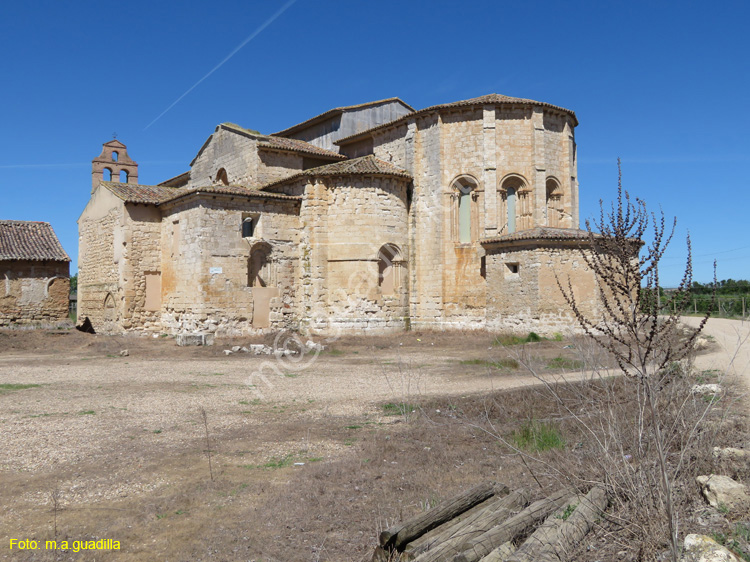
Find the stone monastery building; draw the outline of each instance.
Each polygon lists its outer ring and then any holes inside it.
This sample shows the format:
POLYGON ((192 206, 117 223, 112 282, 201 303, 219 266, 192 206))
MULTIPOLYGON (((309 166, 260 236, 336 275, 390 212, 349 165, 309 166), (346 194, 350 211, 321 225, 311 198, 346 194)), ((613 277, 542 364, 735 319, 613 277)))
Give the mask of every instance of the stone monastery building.
POLYGON ((219 124, 192 160, 189 171, 156 185, 137 184, 138 167, 117 139, 104 144, 101 155, 93 160, 91 199, 79 219, 79 321, 89 318, 95 330, 237 335, 289 328, 311 333, 358 332, 376 333, 409 329, 495 329, 552 333, 573 322, 557 286, 556 275, 567 284, 569 277, 585 313, 595 314, 596 281, 581 259, 580 248, 587 245, 587 234, 579 229, 574 112, 546 103, 495 94, 416 110, 397 98, 334 109, 270 136, 229 123, 219 124))

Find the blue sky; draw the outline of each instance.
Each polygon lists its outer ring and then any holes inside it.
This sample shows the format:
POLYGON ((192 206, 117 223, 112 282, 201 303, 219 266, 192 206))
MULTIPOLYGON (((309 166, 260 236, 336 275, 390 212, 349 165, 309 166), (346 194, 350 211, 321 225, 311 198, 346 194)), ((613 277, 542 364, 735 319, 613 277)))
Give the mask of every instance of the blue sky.
POLYGON ((663 285, 676 285, 684 264, 686 232, 689 228, 693 244, 695 281, 710 281, 712 259, 718 259, 718 278, 750 279, 750 189, 746 168, 750 162, 750 114, 744 104, 750 96, 750 42, 747 38, 750 4, 746 1, 701 2, 637 1, 618 2, 360 1, 297 0, 286 7, 283 1, 141 2, 3 2, 0 8, 0 124, 0 219, 50 221, 77 268, 77 219, 89 198, 91 161, 115 132, 139 165, 139 182, 152 185, 187 170, 192 158, 219 122, 229 121, 270 134, 334 107, 397 96, 416 108, 494 93, 540 100, 575 110, 578 116, 579 174, 582 218, 597 216, 599 198, 609 202, 616 194, 618 156, 622 158, 624 187, 655 210, 679 218, 676 237, 662 267, 663 285))

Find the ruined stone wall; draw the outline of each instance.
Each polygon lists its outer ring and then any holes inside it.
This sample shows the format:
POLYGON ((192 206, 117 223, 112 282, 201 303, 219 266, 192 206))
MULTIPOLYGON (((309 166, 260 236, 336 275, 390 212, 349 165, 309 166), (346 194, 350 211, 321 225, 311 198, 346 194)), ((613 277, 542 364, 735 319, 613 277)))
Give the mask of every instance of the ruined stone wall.
POLYGON ((164 215, 161 241, 163 269, 162 288, 162 327, 170 333, 205 331, 225 335, 251 334, 266 328, 279 329, 291 326, 295 321, 295 279, 297 275, 299 243, 299 219, 295 202, 256 199, 230 202, 207 198, 183 203, 170 207, 164 215), (268 288, 278 288, 278 295, 270 299, 270 324, 261 329, 254 325, 256 288, 250 286, 249 263, 251 252, 259 243, 270 246, 268 288), (251 215, 257 222, 253 238, 242 238, 242 221, 251 215))
POLYGON ((87 317, 97 331, 111 332, 116 330, 115 322, 117 318, 122 316, 122 296, 120 292, 120 262, 123 256, 125 238, 124 231, 124 203, 105 188, 98 187, 78 221, 79 237, 78 300, 77 320, 80 325, 87 317))
POLYGON ((210 185, 216 181, 217 173, 222 168, 226 171, 229 184, 250 185, 256 185, 256 179, 258 175, 259 160, 256 140, 240 134, 219 127, 214 133, 208 143, 194 161, 191 168, 188 188, 210 185))
POLYGON ((600 318, 599 291, 594 274, 586 265, 578 248, 550 245, 545 246, 529 245, 503 249, 490 247, 487 254, 487 327, 500 331, 510 331, 523 334, 533 331, 545 336, 550 336, 557 332, 578 332, 579 328, 557 285, 557 277, 566 286, 570 278, 575 296, 582 313, 593 320, 600 318))
POLYGON ((8 260, 0 262, 0 327, 14 324, 48 326, 62 323, 68 319, 69 289, 69 262, 8 260))

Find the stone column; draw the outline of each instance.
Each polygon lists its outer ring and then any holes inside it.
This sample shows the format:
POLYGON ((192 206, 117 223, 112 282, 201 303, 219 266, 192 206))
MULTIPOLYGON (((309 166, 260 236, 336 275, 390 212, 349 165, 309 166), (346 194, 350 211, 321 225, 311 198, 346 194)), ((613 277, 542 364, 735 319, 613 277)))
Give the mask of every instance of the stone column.
POLYGON ((484 199, 484 236, 488 237, 497 235, 497 223, 498 211, 497 193, 496 140, 496 114, 494 105, 485 105, 483 112, 483 162, 484 170, 483 177, 484 199))
POLYGON ((569 212, 572 217, 572 228, 579 228, 579 190, 577 176, 577 149, 574 136, 574 130, 569 117, 565 118, 565 125, 563 133, 563 138, 567 140, 568 156, 566 160, 566 177, 560 179, 566 183, 569 181, 569 185, 562 185, 563 191, 569 193, 569 207, 565 205, 565 212, 569 212))
POLYGON ((545 136, 543 116, 543 108, 538 107, 534 107, 532 116, 533 138, 534 177, 529 179, 532 183, 533 197, 533 217, 532 215, 533 226, 546 226, 545 211, 546 213, 546 169, 545 136))

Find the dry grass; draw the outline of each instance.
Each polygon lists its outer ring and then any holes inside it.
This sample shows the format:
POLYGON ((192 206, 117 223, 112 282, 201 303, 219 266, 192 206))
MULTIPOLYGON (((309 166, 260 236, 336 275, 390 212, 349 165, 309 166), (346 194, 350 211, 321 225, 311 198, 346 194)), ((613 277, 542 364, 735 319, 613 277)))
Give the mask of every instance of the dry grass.
MULTIPOLYGON (((4 471, 0 502, 7 517, 1 539, 7 546, 7 537, 80 540, 96 537, 120 540, 124 549, 107 560, 235 560, 352 562, 369 560, 380 531, 484 480, 499 480, 513 487, 528 487, 539 498, 565 483, 582 484, 594 479, 606 481, 618 499, 611 516, 588 542, 595 548, 577 553, 575 560, 637 559, 641 538, 655 537, 640 554, 646 560, 659 552, 663 530, 650 526, 649 515, 657 507, 644 498, 633 500, 626 484, 632 465, 622 457, 621 474, 610 472, 591 436, 621 442, 627 455, 636 444, 631 390, 624 380, 599 377, 585 384, 539 385, 511 391, 431 396, 421 390, 441 377, 470 381, 521 376, 528 365, 543 372, 551 359, 560 356, 592 366, 606 361, 599 350, 566 347, 579 342, 538 342, 506 347, 493 346, 489 334, 469 346, 438 335, 414 334, 400 338, 350 339, 336 343, 342 354, 320 359, 323 369, 314 380, 305 373, 276 383, 300 390, 338 371, 356 371, 373 362, 379 366, 379 385, 389 387, 390 398, 354 409, 333 411, 329 403, 290 399, 282 402, 235 396, 227 385, 235 380, 231 365, 249 359, 232 359, 219 366, 193 349, 196 359, 186 364, 196 377, 212 373, 211 379, 186 377, 180 385, 158 379, 148 390, 169 401, 175 395, 207 403, 210 443, 207 447, 204 419, 196 409, 186 409, 183 421, 131 428, 124 411, 122 427, 110 434, 98 454, 59 463, 50 470, 4 471), (539 425, 556 428, 564 447, 516 449, 512 436, 539 425), (209 387, 187 388, 187 380, 218 381, 209 387), (508 360, 518 361, 518 369, 491 365, 508 360), (207 448, 212 454, 214 482, 207 469, 207 448), (85 500, 75 500, 75 490, 89 492, 85 500), (426 357, 414 353, 433 342, 426 357), (437 352, 451 359, 435 364, 437 352), (98 498, 96 490, 116 492, 98 498), (461 365, 476 358, 486 363, 461 365)), ((740 446, 747 436, 745 420, 734 413, 732 391, 715 404, 692 399, 682 406, 684 423, 706 406, 708 413, 681 471, 677 489, 682 527, 724 534, 726 542, 742 540, 741 514, 719 514, 702 505, 691 479, 695 473, 719 472, 748 479, 748 468, 710 457, 711 445, 740 446)), ((63 406, 39 406, 36 401, 46 389, 60 402, 103 396, 113 404, 134 394, 133 386, 123 381, 101 388, 51 381, 40 388, 17 390, 3 397, 9 407, 61 413, 63 406)), ((665 409, 677 408, 692 377, 673 376, 665 388, 665 409)), ((4 415, 8 432, 19 424, 45 424, 62 416, 27 418, 26 410, 4 415)), ((92 401, 97 415, 64 417, 80 423, 103 423, 115 410, 92 401)), ((13 560, 55 560, 51 553, 13 553, 13 560)), ((121 345, 97 339, 95 353, 106 354, 121 345)), ((148 362, 137 362, 138 349, 130 345, 133 369, 148 370, 148 362)), ((100 560, 100 555, 78 554, 76 560, 100 560)), ((172 349, 155 339, 159 355, 172 349)), ((114 359, 91 359, 103 369, 114 359)), ((52 359, 42 359, 41 370, 53 367, 52 359)), ((670 450, 678 452, 681 443, 674 441, 670 450)), ((49 440, 45 446, 54 449, 58 444, 49 440)), ((650 482, 644 465, 643 482, 650 482)))

